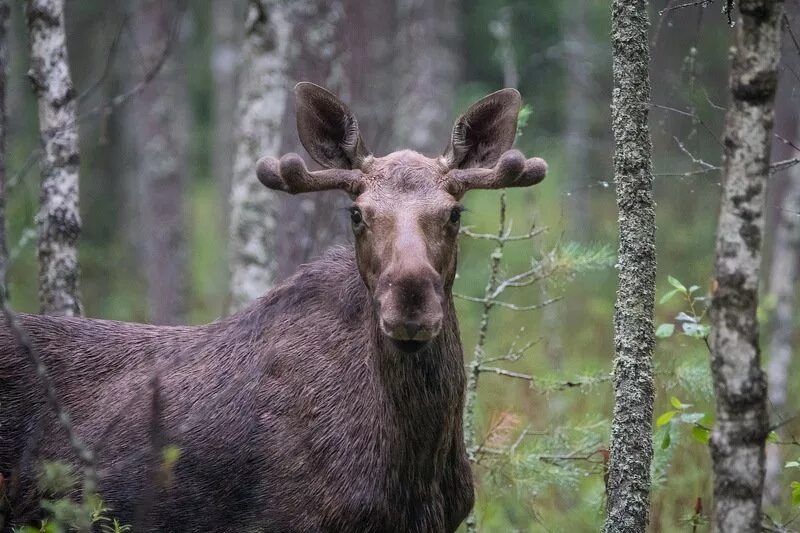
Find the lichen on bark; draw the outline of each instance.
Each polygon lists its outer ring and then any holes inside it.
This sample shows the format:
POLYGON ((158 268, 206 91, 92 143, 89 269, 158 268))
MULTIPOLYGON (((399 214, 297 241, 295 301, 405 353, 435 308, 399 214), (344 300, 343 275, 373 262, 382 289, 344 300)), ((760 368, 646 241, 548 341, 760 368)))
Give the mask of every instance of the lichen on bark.
POLYGON ((712 328, 710 336, 711 364, 716 400, 716 420, 710 443, 714 476, 713 530, 721 532, 760 531, 764 467, 764 445, 768 430, 766 383, 761 367, 756 310, 763 227, 763 213, 769 166, 781 31, 782 2, 778 0, 741 0, 739 4, 740 16, 736 26, 735 47, 730 78, 732 101, 727 113, 724 134, 723 191, 716 240, 715 278, 716 282, 710 313, 712 328))
POLYGON ((607 487, 607 510, 604 532, 645 532, 649 519, 650 466, 652 457, 652 418, 654 393, 652 363, 652 355, 655 342, 653 324, 656 266, 655 243, 655 209, 652 186, 651 143, 648 122, 648 104, 650 97, 647 1, 643 0, 630 1, 615 0, 612 6, 613 88, 612 127, 615 141, 614 166, 617 196, 619 235, 618 269, 619 279, 614 321, 615 350, 614 379, 615 404, 612 424, 611 449, 607 487))
POLYGON ((71 79, 66 44, 63 0, 28 0, 27 5, 27 23, 29 35, 31 69, 28 74, 38 101, 38 111, 40 127, 40 138, 44 153, 41 159, 40 209, 37 218, 39 230, 38 253, 40 271, 39 278, 39 296, 41 313, 69 316, 80 315, 82 311, 79 294, 79 270, 77 245, 81 230, 81 220, 79 210, 79 153, 76 92, 71 79))

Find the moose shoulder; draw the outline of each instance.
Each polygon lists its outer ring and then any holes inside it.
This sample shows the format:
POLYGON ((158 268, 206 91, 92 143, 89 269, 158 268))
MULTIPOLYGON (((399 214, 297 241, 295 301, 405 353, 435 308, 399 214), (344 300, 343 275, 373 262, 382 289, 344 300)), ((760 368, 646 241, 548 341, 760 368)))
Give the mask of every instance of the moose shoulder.
MULTIPOLYGON (((296 154, 260 160, 256 175, 268 187, 293 194, 338 188, 350 194, 355 249, 336 248, 317 261, 301 267, 295 275, 248 308, 221 321, 198 327, 159 327, 98 320, 20 315, 21 323, 44 360, 64 408, 69 412, 77 433, 96 451, 101 494, 115 515, 138 531, 455 531, 473 504, 472 480, 462 438, 461 416, 465 381, 462 352, 451 293, 455 272, 461 196, 469 189, 532 185, 544 178, 545 162, 512 150, 520 95, 509 88, 481 99, 457 120, 445 154, 434 159, 406 150, 375 158, 364 145, 353 114, 333 94, 306 82, 296 87, 298 132, 307 151, 324 169, 311 172, 296 154), (182 452, 171 476, 154 475, 149 463, 155 438, 178 446, 182 452)), ((35 477, 42 460, 76 461, 68 441, 44 398, 35 371, 5 325, 0 330, 0 470, 7 481, 7 527, 35 519, 39 511, 35 477)))

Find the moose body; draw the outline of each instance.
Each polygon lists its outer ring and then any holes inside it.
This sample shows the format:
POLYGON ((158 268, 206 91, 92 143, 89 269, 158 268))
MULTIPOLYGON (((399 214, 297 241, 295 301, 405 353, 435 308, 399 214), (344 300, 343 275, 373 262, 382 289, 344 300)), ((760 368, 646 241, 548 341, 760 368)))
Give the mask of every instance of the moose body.
MULTIPOLYGON (((299 273, 252 306, 220 322, 198 327, 158 327, 98 320, 20 315, 22 324, 45 362, 78 434, 99 451, 100 492, 115 516, 130 524, 149 483, 146 466, 153 418, 151 376, 154 365, 164 367, 159 383, 165 439, 182 450, 169 484, 158 488, 155 513, 150 523, 154 531, 453 531, 473 504, 471 478, 462 443, 460 416, 463 392, 461 348, 454 318, 426 349, 400 357, 383 341, 369 312, 368 297, 351 252, 337 249, 318 262, 302 267, 299 273), (100 442, 101 434, 121 413, 124 417, 100 442)), ((22 520, 38 513, 38 500, 32 492, 40 461, 73 458, 71 447, 43 395, 25 355, 5 328, 1 333, 3 425, 19 428, 10 444, 3 430, 2 467, 16 456, 23 494, 13 503, 22 520), (15 389, 26 397, 8 397, 15 389)))
MULTIPOLYGON (((354 118, 345 105, 321 87, 298 84, 298 129, 305 148, 326 170, 309 172, 297 155, 259 161, 257 176, 267 187, 292 193, 343 188, 355 202, 350 210, 356 251, 338 248, 310 264, 248 308, 215 323, 194 327, 162 327, 98 320, 19 315, 19 321, 46 366, 63 409, 69 413, 75 431, 96 453, 99 491, 114 515, 138 531, 211 532, 255 531, 454 532, 473 505, 473 487, 461 427, 465 382, 463 356, 452 298, 461 195, 469 189, 532 185, 544 178, 545 162, 511 151, 520 99, 515 90, 498 91, 475 104, 457 122, 446 154, 435 160, 407 150, 376 159, 364 147, 354 118), (182 452, 169 475, 159 469, 161 447, 168 442, 182 452)), ((8 525, 25 523, 40 514, 35 478, 42 461, 77 461, 73 447, 46 398, 27 352, 4 323, 0 330, 0 469, 6 481, 8 525)))

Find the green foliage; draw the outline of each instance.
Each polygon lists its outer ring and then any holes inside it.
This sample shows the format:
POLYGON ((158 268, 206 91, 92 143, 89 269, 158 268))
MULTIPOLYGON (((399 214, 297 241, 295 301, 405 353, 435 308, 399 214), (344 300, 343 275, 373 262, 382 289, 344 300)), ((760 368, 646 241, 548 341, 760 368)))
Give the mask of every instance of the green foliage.
MULTIPOLYGON (((701 288, 697 285, 693 285, 688 288, 683 285, 679 280, 672 276, 668 276, 668 282, 673 288, 664 294, 659 300, 659 304, 665 304, 678 295, 682 296, 687 308, 675 315, 675 320, 679 321, 681 327, 680 332, 686 336, 705 339, 709 334, 710 326, 704 323, 708 308, 706 304, 707 297, 694 295, 701 288)), ((666 323, 658 326, 655 335, 660 338, 667 338, 673 335, 676 329, 674 323, 666 323)))
MULTIPOLYGON (((98 494, 85 494, 82 502, 73 498, 76 494, 79 478, 71 465, 59 462, 43 462, 37 481, 37 489, 41 496, 40 505, 47 515, 37 526, 23 526, 14 529, 14 533, 58 533, 96 531, 103 533, 129 533, 131 528, 110 515, 112 509, 106 506, 98 494)), ((164 453, 165 461, 172 459, 172 465, 178 459, 179 453, 165 447, 164 453)))

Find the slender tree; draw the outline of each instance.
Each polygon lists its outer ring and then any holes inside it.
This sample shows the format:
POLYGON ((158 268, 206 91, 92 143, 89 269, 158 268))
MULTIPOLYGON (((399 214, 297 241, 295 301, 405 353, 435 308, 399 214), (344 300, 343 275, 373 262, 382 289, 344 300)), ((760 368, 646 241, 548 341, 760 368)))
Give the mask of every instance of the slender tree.
MULTIPOLYGON (((792 360, 797 285, 800 280, 800 164, 788 168, 784 185, 777 190, 779 209, 775 210, 776 220, 773 236, 770 265, 768 276, 768 298, 774 302, 769 321, 768 358, 767 370, 769 402, 774 414, 773 418, 780 419, 786 415, 789 379, 792 360)), ((785 487, 780 484, 780 475, 784 468, 780 444, 767 444, 766 451, 765 503, 778 504, 786 493, 785 487)), ((793 107, 797 106, 797 95, 788 90, 783 92, 782 105, 778 103, 778 115, 790 119, 790 137, 795 145, 800 141, 800 121, 793 107)), ((774 159, 783 159, 782 152, 791 158, 797 153, 787 145, 780 151, 782 143, 775 147, 774 159)))
POLYGON ((249 0, 243 47, 237 126, 237 144, 231 190, 231 233, 230 240, 231 310, 239 309, 271 288, 278 279, 294 271, 297 265, 307 261, 334 241, 334 236, 343 234, 334 227, 339 199, 333 193, 316 195, 314 199, 277 197, 255 180, 255 162, 264 155, 277 156, 290 151, 303 153, 294 129, 286 125, 295 123, 292 89, 296 82, 306 80, 322 84, 347 100, 349 91, 340 46, 342 42, 340 31, 344 22, 344 7, 339 1, 310 0, 287 2, 279 0, 249 0))
POLYGON ((592 81, 592 54, 594 49, 587 20, 592 4, 583 0, 568 0, 561 3, 565 49, 567 56, 564 65, 566 77, 566 95, 564 99, 565 125, 564 129, 565 143, 569 156, 565 158, 565 173, 569 190, 574 191, 570 199, 570 215, 567 221, 575 235, 585 235, 589 226, 589 208, 588 195, 579 189, 586 185, 591 169, 592 143, 590 139, 591 116, 594 106, 591 93, 592 81))
POLYGON ((349 82, 350 106, 358 120, 365 144, 377 155, 383 155, 395 150, 392 126, 395 108, 393 98, 396 82, 393 60, 396 55, 396 0, 344 0, 345 20, 342 36, 345 53, 345 74, 349 82))
POLYGON ((715 285, 710 314, 712 328, 710 338, 711 364, 716 400, 716 421, 710 442, 714 476, 714 530, 721 532, 753 532, 761 530, 761 506, 764 475, 764 446, 768 428, 766 380, 760 366, 757 315, 759 270, 761 254, 765 192, 769 170, 775 97, 781 38, 782 0, 739 0, 740 17, 736 27, 735 46, 729 83, 732 99, 727 113, 724 131, 723 193, 716 238, 715 285))
POLYGON ((394 134, 394 149, 407 148, 419 151, 428 155, 438 155, 445 145, 452 126, 453 114, 452 106, 458 74, 458 59, 454 53, 457 35, 457 16, 455 0, 397 0, 397 24, 398 30, 396 47, 395 88, 397 92, 393 124, 394 134))
POLYGON ((614 166, 618 210, 619 244, 618 259, 619 281, 614 322, 615 355, 614 376, 615 401, 612 425, 611 451, 607 487, 607 511, 604 532, 645 532, 649 518, 650 465, 652 456, 652 419, 654 392, 652 366, 654 343, 654 309, 656 268, 655 239, 655 209, 652 187, 651 144, 648 121, 648 105, 650 98, 647 0, 614 0, 612 7, 613 89, 612 126, 615 143, 614 166))
POLYGON ((10 6, 7 0, 0 0, 0 291, 7 295, 7 280, 8 254, 6 238, 6 137, 8 126, 7 121, 6 98, 6 89, 7 85, 9 36, 8 31, 10 15, 10 6))
POLYGON ((143 55, 144 71, 151 69, 153 64, 163 59, 165 49, 169 48, 169 52, 158 76, 147 85, 133 102, 136 134, 139 192, 140 227, 144 242, 142 253, 147 284, 148 320, 158 324, 177 324, 183 322, 186 308, 187 273, 186 228, 184 209, 186 154, 186 100, 185 87, 178 68, 179 59, 175 49, 176 31, 180 13, 178 2, 159 0, 144 0, 138 3, 134 29, 137 45, 143 55))
POLYGON ((238 128, 231 188, 230 258, 231 310, 238 310, 268 290, 273 284, 277 267, 274 251, 278 224, 277 201, 274 192, 262 186, 255 178, 255 164, 259 157, 279 154, 282 122, 287 99, 286 88, 289 82, 287 72, 289 29, 287 23, 291 9, 288 3, 277 0, 249 0, 243 44, 239 102, 236 123, 238 128))
POLYGON ((40 269, 39 280, 40 311, 47 314, 72 316, 81 314, 79 287, 78 241, 81 230, 81 220, 79 210, 79 153, 76 94, 71 78, 66 43, 64 12, 64 0, 27 0, 27 11, 31 67, 28 74, 38 101, 40 138, 44 153, 41 159, 41 176, 38 253, 40 269))
MULTIPOLYGON (((230 193, 230 177, 235 149, 235 120, 239 67, 241 48, 240 36, 246 1, 236 0, 231 2, 212 2, 213 49, 211 59, 211 69, 214 82, 213 112, 214 132, 213 167, 214 177, 219 186, 220 197, 226 203, 230 193)), ((219 210, 223 214, 221 222, 226 230, 228 226, 227 214, 228 210, 226 206, 219 210)))

